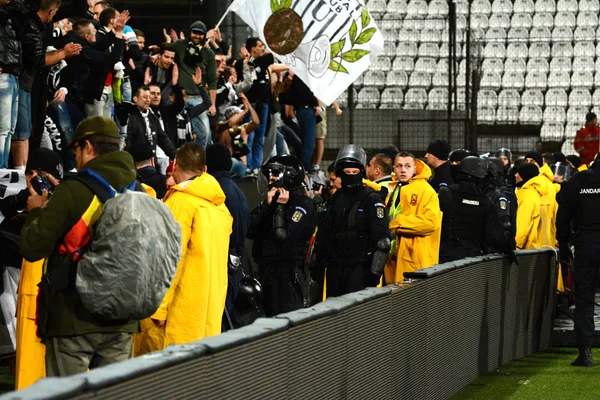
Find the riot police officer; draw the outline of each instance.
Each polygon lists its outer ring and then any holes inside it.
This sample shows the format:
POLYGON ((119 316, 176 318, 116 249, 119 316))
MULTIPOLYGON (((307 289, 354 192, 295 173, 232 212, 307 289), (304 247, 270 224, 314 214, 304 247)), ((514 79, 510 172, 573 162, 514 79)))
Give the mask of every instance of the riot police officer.
POLYGON ((327 297, 339 296, 377 285, 381 278, 390 248, 392 235, 389 229, 389 221, 385 206, 380 197, 373 189, 364 186, 362 181, 365 175, 366 152, 356 145, 346 145, 339 151, 336 161, 337 176, 341 178, 342 187, 328 202, 323 221, 319 226, 315 246, 315 259, 310 271, 316 279, 323 274, 323 269, 327 267, 326 280, 327 297))
POLYGON ((510 149, 506 148, 501 148, 495 153, 495 157, 500 159, 502 161, 503 165, 503 171, 502 175, 504 179, 508 179, 508 173, 512 166, 512 153, 510 149))
POLYGON ((514 249, 514 241, 516 233, 516 223, 517 199, 514 190, 507 186, 503 178, 504 166, 503 161, 496 157, 489 157, 484 160, 487 162, 487 175, 481 182, 481 188, 484 193, 491 200, 497 215, 499 221, 503 227, 505 232, 505 236, 512 249, 514 249))
POLYGON ((316 224, 316 213, 313 201, 304 194, 304 186, 305 170, 300 161, 295 157, 287 155, 273 157, 262 167, 259 179, 267 190, 267 197, 252 211, 247 237, 254 240, 252 254, 253 258, 258 265, 259 277, 263 290, 263 307, 267 317, 296 310, 303 306, 303 272, 308 246, 316 224))
POLYGON ((439 191, 440 208, 443 214, 439 262, 443 263, 480 255, 496 251, 505 251, 507 247, 504 231, 499 222, 491 201, 481 190, 478 186, 487 173, 487 162, 477 157, 469 156, 462 160, 454 184, 439 191))
POLYGON ((569 246, 570 239, 575 246, 575 263, 573 267, 573 274, 575 309, 574 313, 575 333, 580 355, 570 365, 592 367, 593 363, 591 348, 595 330, 594 321, 594 305, 596 286, 599 277, 600 259, 600 214, 598 210, 600 206, 600 161, 597 157, 595 162, 589 170, 577 173, 562 187, 557 216, 557 237, 559 244, 561 262, 565 265, 572 265, 572 259, 573 255, 569 246))

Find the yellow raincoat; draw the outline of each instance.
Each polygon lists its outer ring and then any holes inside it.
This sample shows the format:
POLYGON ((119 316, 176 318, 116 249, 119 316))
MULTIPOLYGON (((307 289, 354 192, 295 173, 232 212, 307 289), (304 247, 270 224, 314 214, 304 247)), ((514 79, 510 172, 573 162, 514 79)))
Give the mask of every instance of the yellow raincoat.
MULTIPOLYGON (((395 266, 391 263, 387 265, 384 274, 387 284, 404 280, 403 272, 410 272, 420 269, 430 267, 438 263, 441 232, 442 215, 437 194, 428 182, 432 174, 430 168, 417 158, 416 163, 416 174, 407 185, 402 186, 400 190, 400 213, 390 223, 390 229, 396 236, 396 251, 397 257, 395 266)), ((392 194, 397 187, 391 185, 392 194)))
POLYGON ((169 190, 165 197, 164 201, 182 227, 182 257, 175 277, 161 305, 151 319, 166 321, 166 328, 159 328, 149 319, 141 321, 142 334, 137 335, 134 348, 136 356, 162 349, 172 344, 184 344, 221 333, 221 323, 224 310, 228 283, 228 266, 229 238, 232 231, 233 219, 225 205, 225 195, 215 178, 205 173, 193 180, 180 183, 169 190))
POLYGON ((37 334, 37 325, 36 321, 37 309, 37 301, 38 289, 37 285, 41 280, 43 270, 44 260, 34 262, 30 262, 23 260, 18 288, 17 307, 17 315, 16 338, 17 345, 16 354, 16 365, 15 388, 17 391, 23 389, 33 384, 40 379, 45 378, 46 374, 45 367, 45 348, 37 334))
POLYGON ((554 175, 550 168, 546 163, 540 169, 540 177, 545 178, 545 182, 547 189, 547 194, 542 197, 541 204, 541 229, 542 233, 541 242, 541 246, 556 248, 556 217, 558 208, 558 204, 555 197, 560 190, 560 184, 553 184, 554 175))
POLYGON ((516 244, 517 250, 526 249, 536 249, 542 246, 542 221, 543 216, 542 203, 543 197, 548 195, 548 186, 546 183, 546 177, 539 175, 531 179, 515 192, 518 202, 517 215, 516 244))

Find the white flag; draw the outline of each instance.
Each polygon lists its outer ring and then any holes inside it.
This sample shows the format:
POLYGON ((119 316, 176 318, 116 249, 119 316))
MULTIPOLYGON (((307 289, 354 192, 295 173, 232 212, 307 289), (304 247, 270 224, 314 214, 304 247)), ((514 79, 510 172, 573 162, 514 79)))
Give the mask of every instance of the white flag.
POLYGON ((328 105, 335 101, 340 94, 362 74, 383 50, 384 38, 365 6, 363 0, 235 0, 230 9, 239 15, 249 26, 259 33, 259 38, 279 60, 288 66, 313 92, 318 99, 328 105), (300 16, 303 26, 304 36, 300 44, 291 54, 285 55, 278 54, 270 48, 263 31, 269 17, 281 9, 291 9, 300 16))

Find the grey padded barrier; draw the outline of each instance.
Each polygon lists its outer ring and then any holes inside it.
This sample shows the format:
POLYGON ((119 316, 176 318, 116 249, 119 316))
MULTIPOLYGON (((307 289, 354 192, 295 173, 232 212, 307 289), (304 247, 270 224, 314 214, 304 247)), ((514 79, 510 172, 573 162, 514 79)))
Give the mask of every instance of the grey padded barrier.
POLYGON ((506 256, 485 256, 437 266, 410 274, 411 281, 385 287, 370 289, 325 301, 310 308, 259 320, 249 326, 191 344, 175 346, 125 362, 68 378, 43 380, 24 391, 7 394, 0 399, 153 399, 178 398, 187 399, 446 399, 479 376, 505 363, 550 347, 557 273, 555 252, 551 250, 518 252, 520 266, 510 264, 506 256))

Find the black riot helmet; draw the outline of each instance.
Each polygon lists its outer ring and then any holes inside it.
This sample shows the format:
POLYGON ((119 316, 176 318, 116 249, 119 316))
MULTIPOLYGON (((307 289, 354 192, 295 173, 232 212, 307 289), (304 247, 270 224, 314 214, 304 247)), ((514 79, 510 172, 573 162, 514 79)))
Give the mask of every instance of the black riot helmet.
POLYGON ((485 177, 487 173, 487 162, 483 159, 473 156, 469 156, 463 159, 459 167, 459 171, 471 177, 480 179, 485 177))
POLYGON ((257 318, 264 317, 265 315, 262 305, 262 287, 259 281, 249 276, 245 275, 241 280, 239 284, 239 293, 235 301, 235 305, 241 316, 244 321, 244 325, 248 325, 254 322, 257 318))
POLYGON ((504 167, 504 163, 497 157, 489 157, 485 159, 487 163, 487 170, 490 175, 495 178, 499 178, 503 176, 505 168, 504 167))
POLYGON ((512 161, 512 153, 510 149, 506 148, 501 148, 495 153, 495 157, 499 158, 504 157, 506 157, 509 161, 509 165, 512 161))
POLYGON ((296 157, 289 155, 282 156, 276 156, 268 160, 266 164, 262 166, 258 181, 259 191, 263 193, 274 187, 283 188, 289 191, 304 187, 305 170, 301 162, 296 157))
POLYGON ((468 151, 464 149, 456 149, 451 152, 450 152, 449 156, 448 161, 453 162, 460 162, 469 155, 468 151))
POLYGON ((345 190, 357 191, 364 187, 362 180, 365 175, 365 166, 367 159, 366 152, 360 147, 351 143, 341 148, 336 159, 335 165, 336 167, 336 175, 342 180, 342 189, 345 190), (360 170, 360 173, 356 175, 349 175, 344 172, 344 168, 356 168, 360 170))
POLYGON ((565 182, 569 180, 572 175, 572 168, 568 162, 557 162, 551 166, 551 169, 554 174, 555 182, 565 182))

